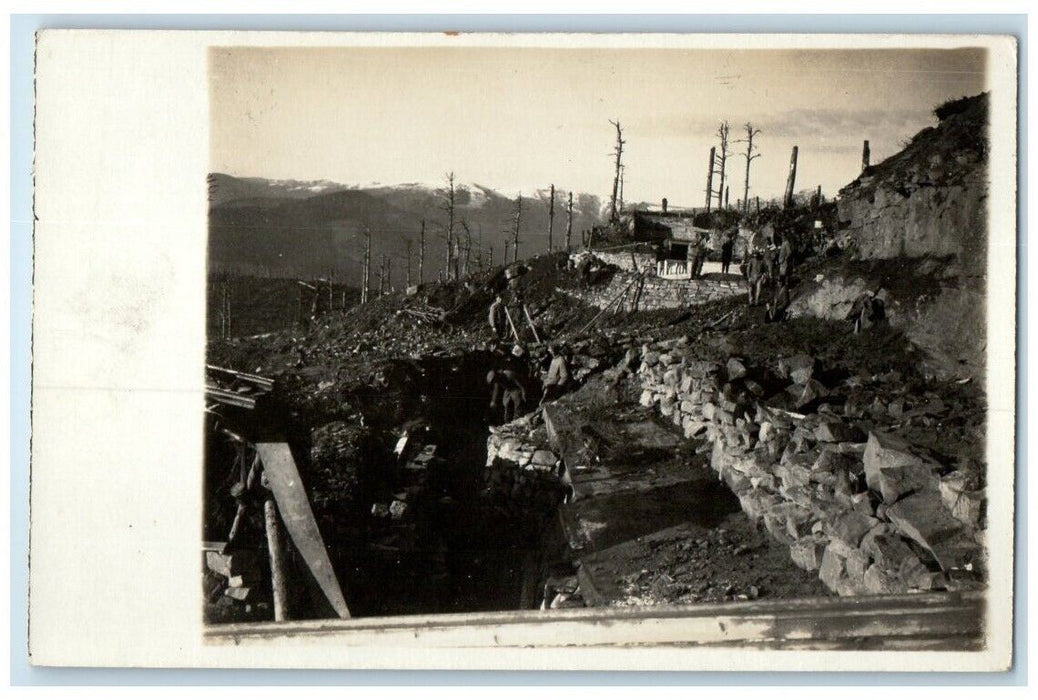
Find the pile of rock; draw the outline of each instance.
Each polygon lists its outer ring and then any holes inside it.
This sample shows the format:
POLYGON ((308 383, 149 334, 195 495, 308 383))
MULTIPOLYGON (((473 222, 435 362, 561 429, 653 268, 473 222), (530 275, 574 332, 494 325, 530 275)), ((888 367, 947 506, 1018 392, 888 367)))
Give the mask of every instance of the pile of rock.
POLYGON ((549 441, 539 411, 504 425, 492 428, 488 439, 485 475, 487 493, 518 515, 532 508, 546 511, 558 506, 565 494, 562 478, 564 471, 562 460, 548 446, 549 441))
POLYGON ((829 589, 843 596, 973 587, 983 582, 983 493, 976 474, 943 466, 933 455, 890 431, 905 421, 894 423, 887 405, 851 378, 850 385, 830 389, 821 381, 816 360, 803 355, 781 360, 775 368, 751 368, 740 358, 729 358, 726 363, 696 359, 687 340, 680 339, 643 346, 639 371, 642 405, 657 407, 690 437, 704 437, 711 450, 711 466, 739 498, 743 511, 789 548, 794 563, 809 571, 816 571, 829 589), (872 404, 883 404, 887 425, 873 417, 860 418, 872 404))
POLYGON ((207 604, 224 609, 223 617, 243 614, 248 615, 256 613, 260 614, 269 609, 269 584, 265 583, 265 571, 266 561, 263 552, 256 550, 238 550, 228 553, 210 549, 204 552, 205 564, 203 584, 207 604), (240 608, 237 612, 231 608, 240 608))

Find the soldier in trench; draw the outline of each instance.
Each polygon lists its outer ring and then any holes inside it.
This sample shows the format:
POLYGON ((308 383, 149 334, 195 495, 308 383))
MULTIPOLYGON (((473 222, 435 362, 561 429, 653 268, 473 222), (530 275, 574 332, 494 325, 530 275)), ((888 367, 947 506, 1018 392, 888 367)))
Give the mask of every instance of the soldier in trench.
POLYGON ((505 424, 517 418, 526 399, 526 395, 524 385, 517 373, 509 368, 501 370, 492 370, 487 374, 486 381, 491 388, 490 408, 492 413, 492 422, 496 417, 497 409, 500 404, 505 424))
POLYGON ((766 266, 762 254, 759 250, 754 252, 752 256, 747 263, 746 273, 749 290, 748 291, 748 302, 750 307, 757 306, 760 302, 760 298, 761 294, 767 274, 766 266))
POLYGON ((721 249, 721 273, 727 275, 729 271, 733 256, 735 241, 737 233, 736 229, 731 229, 726 234, 723 241, 721 249))
POLYGON ((846 318, 853 323, 855 335, 863 330, 887 323, 885 304, 878 291, 866 291, 857 298, 846 318))
POLYGON ((502 339, 506 337, 508 330, 504 304, 501 295, 496 295, 494 301, 489 308, 488 321, 492 331, 497 339, 502 339))
POLYGON ((570 376, 568 365, 564 349, 560 345, 553 343, 548 346, 552 359, 543 382, 543 391, 541 405, 561 396, 569 382, 570 376))

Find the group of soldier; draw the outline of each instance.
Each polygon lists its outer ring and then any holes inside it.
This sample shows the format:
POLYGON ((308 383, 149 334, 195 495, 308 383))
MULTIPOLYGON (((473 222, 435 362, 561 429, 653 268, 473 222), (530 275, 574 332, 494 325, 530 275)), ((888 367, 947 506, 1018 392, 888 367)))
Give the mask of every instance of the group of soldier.
POLYGON ((765 305, 765 321, 784 321, 790 302, 789 286, 794 264, 794 249, 789 235, 784 236, 777 232, 762 246, 752 247, 748 252, 745 264, 745 274, 748 287, 748 304, 752 307, 765 305), (770 301, 763 300, 766 291, 770 291, 770 301))
MULTIPOLYGON (((486 382, 490 389, 490 407, 493 420, 500 418, 502 423, 512 421, 521 415, 528 402, 528 388, 531 383, 530 375, 531 363, 518 359, 526 354, 520 343, 512 313, 502 294, 497 294, 489 307, 488 321, 493 337, 490 347, 493 368, 487 372, 486 382), (504 347, 511 333, 515 341, 511 352, 505 352, 504 347)), ((553 342, 547 345, 549 362, 546 370, 540 373, 541 394, 538 405, 542 405, 559 397, 571 386, 568 356, 568 349, 563 343, 553 342)), ((523 306, 521 286, 518 282, 520 275, 509 277, 509 296, 516 309, 515 314, 527 314, 523 306)))

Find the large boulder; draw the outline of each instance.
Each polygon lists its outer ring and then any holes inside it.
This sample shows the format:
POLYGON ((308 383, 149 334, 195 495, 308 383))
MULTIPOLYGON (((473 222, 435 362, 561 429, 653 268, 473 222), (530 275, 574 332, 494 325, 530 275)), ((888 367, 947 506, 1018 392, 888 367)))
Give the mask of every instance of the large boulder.
POLYGON ((961 564, 975 548, 970 546, 971 541, 963 536, 963 527, 949 512, 936 491, 923 491, 911 495, 886 508, 886 517, 904 536, 914 541, 932 554, 942 569, 952 568, 961 564))
POLYGON ((869 488, 881 494, 885 503, 892 504, 908 493, 924 490, 932 490, 936 495, 938 482, 935 466, 912 452, 907 442, 898 437, 886 433, 870 432, 863 458, 866 480, 869 488))

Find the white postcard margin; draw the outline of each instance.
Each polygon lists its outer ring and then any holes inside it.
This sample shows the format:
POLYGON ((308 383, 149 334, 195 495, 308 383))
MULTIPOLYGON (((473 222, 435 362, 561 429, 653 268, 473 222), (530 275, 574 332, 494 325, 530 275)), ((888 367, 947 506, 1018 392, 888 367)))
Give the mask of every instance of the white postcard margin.
POLYGON ((93 31, 53 31, 41 33, 37 49, 36 180, 31 507, 30 630, 31 661, 43 665, 188 667, 814 670, 961 671, 1006 669, 1011 657, 1013 584, 1013 481, 1015 406, 1016 216, 1016 44, 1008 37, 861 35, 492 35, 93 31), (560 46, 575 47, 789 48, 988 47, 992 137, 988 298, 988 479, 991 579, 984 652, 853 652, 678 649, 671 647, 605 648, 423 648, 420 634, 412 646, 381 644, 377 631, 353 636, 346 647, 336 636, 216 646, 203 640, 199 584, 204 375, 208 140, 208 49, 212 46, 560 46))

